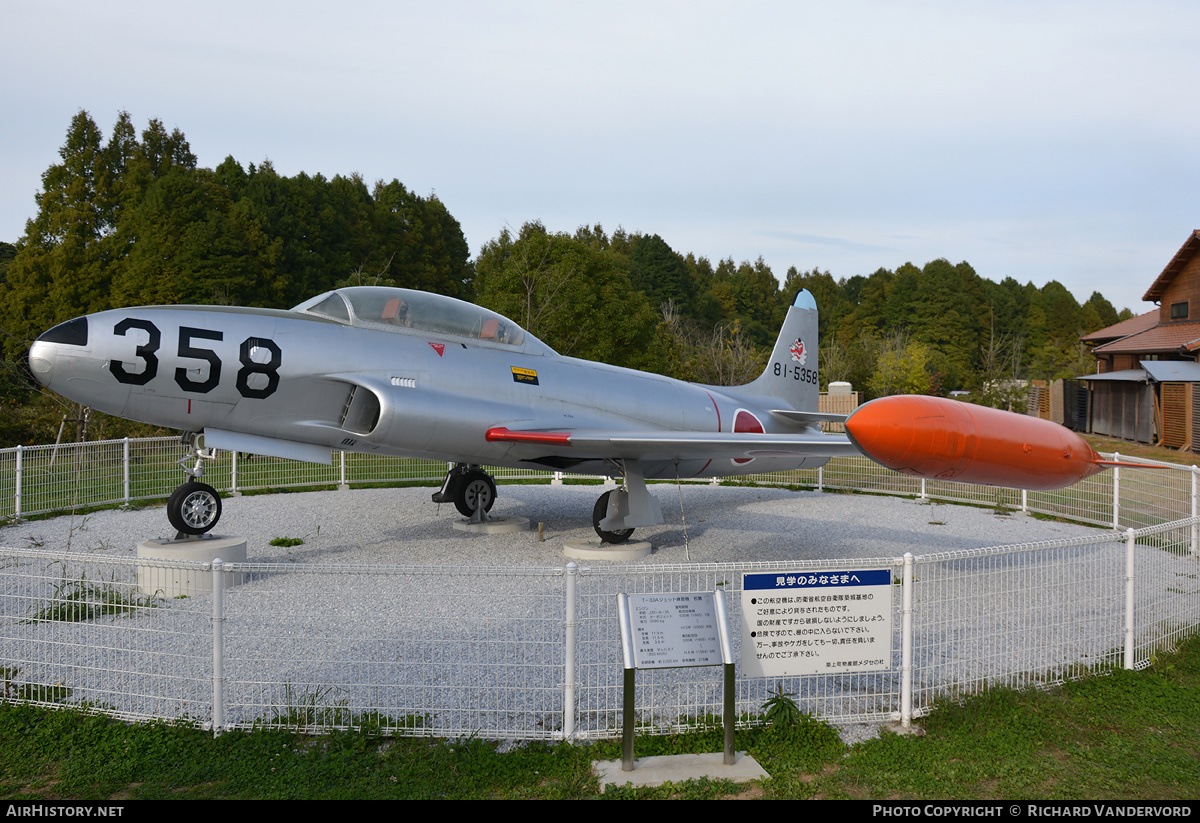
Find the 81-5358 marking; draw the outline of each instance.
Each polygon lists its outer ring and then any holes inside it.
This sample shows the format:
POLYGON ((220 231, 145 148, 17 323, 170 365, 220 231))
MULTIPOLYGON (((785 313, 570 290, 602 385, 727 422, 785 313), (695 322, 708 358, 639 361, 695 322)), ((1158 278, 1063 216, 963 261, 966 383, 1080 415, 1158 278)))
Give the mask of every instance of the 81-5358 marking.
POLYGON ((773 371, 774 375, 792 379, 797 381, 810 383, 814 385, 818 384, 818 377, 816 369, 809 369, 802 367, 794 367, 784 363, 776 362, 773 365, 773 371))

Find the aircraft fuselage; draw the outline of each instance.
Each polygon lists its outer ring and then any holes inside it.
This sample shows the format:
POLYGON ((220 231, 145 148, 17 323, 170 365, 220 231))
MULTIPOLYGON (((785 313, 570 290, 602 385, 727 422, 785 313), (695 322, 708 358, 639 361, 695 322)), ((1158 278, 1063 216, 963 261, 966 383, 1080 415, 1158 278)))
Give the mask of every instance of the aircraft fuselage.
MULTIPOLYGON (((527 334, 520 346, 405 328, 362 328, 292 311, 184 306, 161 306, 107 311, 70 321, 43 335, 30 351, 31 368, 46 386, 67 397, 113 415, 186 431, 234 432, 282 444, 276 453, 290 457, 286 444, 480 464, 614 474, 614 465, 599 454, 555 455, 533 443, 494 442, 486 436, 493 428, 527 429, 729 432, 746 421, 764 432, 797 430, 774 419, 761 401, 721 389, 562 356, 527 334)), ((788 469, 825 463, 824 457, 789 456, 737 461, 729 459, 682 459, 677 467, 681 477, 713 476, 788 469)), ((676 476, 674 461, 642 461, 645 477, 676 476)))

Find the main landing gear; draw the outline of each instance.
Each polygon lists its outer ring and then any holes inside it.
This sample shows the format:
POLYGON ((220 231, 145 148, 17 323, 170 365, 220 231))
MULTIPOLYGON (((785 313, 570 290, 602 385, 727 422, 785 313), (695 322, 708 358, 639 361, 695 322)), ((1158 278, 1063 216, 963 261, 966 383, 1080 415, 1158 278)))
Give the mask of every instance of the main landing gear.
POLYGON ((189 451, 178 461, 189 477, 188 481, 177 488, 169 499, 167 507, 168 520, 177 531, 176 540, 203 534, 215 527, 222 513, 221 499, 216 490, 197 479, 203 476, 203 460, 212 458, 215 454, 210 450, 203 450, 198 447, 199 434, 190 432, 183 435, 182 443, 189 451))
POLYGON ((485 521, 496 499, 496 487, 493 478, 478 466, 458 463, 448 472, 440 490, 432 495, 433 502, 441 504, 451 502, 463 516, 479 522, 485 521))
POLYGON ((641 467, 637 462, 623 460, 612 463, 624 480, 620 488, 608 491, 601 495, 593 508, 593 527, 603 543, 620 544, 629 539, 635 527, 659 525, 664 522, 661 505, 647 490, 641 467))
POLYGON ((627 541, 634 531, 633 528, 606 530, 601 527, 601 521, 608 516, 610 500, 614 492, 610 490, 599 497, 593 509, 593 527, 603 543, 614 544, 619 544, 627 541))

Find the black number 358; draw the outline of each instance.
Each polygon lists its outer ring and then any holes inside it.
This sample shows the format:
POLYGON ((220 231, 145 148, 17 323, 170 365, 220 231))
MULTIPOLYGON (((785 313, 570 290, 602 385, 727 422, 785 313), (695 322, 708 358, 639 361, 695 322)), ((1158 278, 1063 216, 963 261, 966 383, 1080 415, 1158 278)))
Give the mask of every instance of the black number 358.
MULTIPOLYGON (((236 385, 240 394, 247 398, 263 399, 274 393, 279 385, 279 369, 282 359, 281 348, 271 339, 259 337, 249 337, 241 343, 239 355, 240 368, 237 374, 236 385), (250 385, 252 375, 264 375, 266 385, 256 389, 250 385), (268 353, 267 362, 258 362, 260 350, 268 353)), ((181 358, 189 358, 205 362, 209 365, 208 378, 201 380, 192 378, 187 369, 181 366, 175 369, 174 381, 184 391, 201 394, 208 393, 219 384, 223 364, 216 352, 196 343, 204 340, 223 341, 223 333, 184 326, 179 329, 177 355, 181 358)), ((117 381, 131 385, 145 385, 157 375, 159 363, 157 353, 161 344, 161 332, 151 321, 127 318, 114 325, 114 334, 125 337, 133 328, 145 332, 148 339, 136 347, 134 355, 143 362, 144 368, 138 373, 128 372, 121 360, 110 360, 110 370, 117 381)), ((254 383, 261 384, 262 378, 254 383)))

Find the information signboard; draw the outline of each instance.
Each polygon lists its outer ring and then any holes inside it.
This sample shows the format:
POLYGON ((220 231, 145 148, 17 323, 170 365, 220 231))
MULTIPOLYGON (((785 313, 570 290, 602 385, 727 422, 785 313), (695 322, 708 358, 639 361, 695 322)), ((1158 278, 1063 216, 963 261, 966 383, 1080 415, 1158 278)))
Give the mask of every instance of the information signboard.
POLYGON ((809 572, 751 573, 743 575, 741 669, 744 676, 778 676, 826 673, 848 673, 884 670, 891 668, 892 624, 891 570, 883 569, 809 572))
POLYGON ((720 630, 714 607, 713 592, 676 594, 628 594, 635 668, 643 669, 722 665, 720 630))

